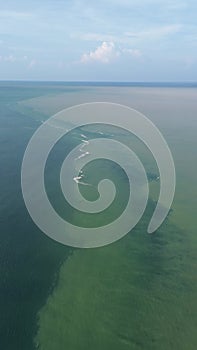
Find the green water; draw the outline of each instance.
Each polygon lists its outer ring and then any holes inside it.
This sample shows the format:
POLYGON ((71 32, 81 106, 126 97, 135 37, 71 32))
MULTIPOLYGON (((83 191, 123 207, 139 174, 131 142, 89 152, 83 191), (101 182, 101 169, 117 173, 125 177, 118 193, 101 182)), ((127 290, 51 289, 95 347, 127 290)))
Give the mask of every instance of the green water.
MULTIPOLYGON (((6 85, 0 85, 1 157, 1 194, 1 253, 0 342, 2 349, 32 349, 38 347, 42 350, 62 349, 79 350, 90 348, 98 350, 103 349, 125 350, 146 349, 197 349, 196 326, 197 322, 196 235, 196 216, 197 192, 196 181, 197 159, 196 155, 197 111, 197 89, 193 88, 94 86, 70 86, 62 84, 50 84, 6 85), (159 182, 150 181, 150 199, 143 217, 134 230, 121 240, 109 246, 97 249, 83 250, 64 247, 47 238, 31 221, 23 203, 20 187, 20 169, 23 153, 30 137, 42 121, 58 110, 70 105, 95 100, 103 100, 127 104, 146 114, 162 131, 173 153, 177 174, 177 186, 173 209, 168 218, 154 235, 148 235, 146 231, 154 206, 152 199, 158 199, 159 182)), ((64 203, 55 180, 58 172, 58 165, 55 172, 51 171, 57 163, 57 157, 52 154, 48 166, 49 177, 46 183, 51 199, 63 216, 80 223, 84 220, 77 212, 72 212, 64 203)), ((106 176, 111 175, 113 180, 119 182, 119 203, 101 219, 111 219, 122 206, 128 191, 126 176, 119 168, 104 162, 98 166, 106 176)), ((139 155, 148 173, 153 175, 157 173, 157 168, 150 154, 140 142, 133 138, 129 139, 127 135, 115 134, 116 139, 125 139, 139 155)), ((97 181, 101 175, 98 171, 87 168, 87 179, 90 183, 93 178, 97 181)), ((65 147, 67 151, 76 144, 72 136, 65 147)), ((95 225, 95 218, 89 216, 89 226, 95 225)), ((94 198, 98 194, 94 191, 88 194, 94 198)))

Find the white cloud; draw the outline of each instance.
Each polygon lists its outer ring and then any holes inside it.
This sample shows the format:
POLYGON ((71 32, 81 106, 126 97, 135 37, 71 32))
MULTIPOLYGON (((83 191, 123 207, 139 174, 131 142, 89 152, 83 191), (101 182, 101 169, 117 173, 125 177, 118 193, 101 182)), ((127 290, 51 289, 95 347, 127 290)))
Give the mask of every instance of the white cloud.
POLYGON ((12 19, 21 20, 28 19, 33 16, 31 15, 33 14, 25 12, 11 11, 0 11, 0 18, 10 19, 14 20, 12 19))
POLYGON ((180 31, 181 27, 182 26, 175 24, 177 25, 173 25, 157 26, 158 27, 148 29, 144 31, 136 32, 125 32, 124 35, 129 38, 134 39, 157 39, 174 33, 178 33, 180 31))
POLYGON ((164 7, 168 9, 172 9, 187 8, 188 4, 187 1, 183 0, 140 0, 142 1, 136 0, 108 0, 108 4, 110 4, 114 6, 118 6, 117 5, 127 9, 128 8, 134 8, 137 6, 140 8, 145 8, 148 6, 157 6, 164 7))
POLYGON ((32 59, 34 60, 31 60, 28 66, 29 69, 32 69, 36 64, 37 63, 36 60, 32 59))
POLYGON ((25 56, 17 56, 17 57, 14 55, 12 54, 8 54, 10 55, 1 55, 0 57, 0 61, 2 62, 9 63, 13 63, 18 62, 18 63, 22 62, 26 62, 28 60, 28 56, 24 55, 25 56))
POLYGON ((80 62, 82 63, 97 62, 106 63, 104 64, 111 62, 113 59, 126 54, 132 56, 130 57, 138 58, 142 57, 142 54, 140 50, 136 48, 119 48, 118 51, 115 47, 115 44, 112 42, 106 42, 104 41, 100 46, 95 49, 95 51, 92 51, 88 53, 84 53, 81 58, 80 62))
POLYGON ((138 58, 140 58, 142 55, 141 51, 138 49, 129 49, 126 48, 122 49, 123 54, 124 53, 127 53, 133 57, 138 58))
POLYGON ((97 47, 95 51, 92 51, 88 53, 83 54, 81 58, 81 62, 83 63, 94 62, 108 63, 113 59, 119 55, 119 53, 120 52, 116 51, 115 46, 113 42, 105 42, 105 41, 100 45, 102 46, 97 47))
POLYGON ((117 43, 115 44, 121 43, 127 45, 133 43, 143 42, 149 40, 158 40, 164 37, 170 36, 170 35, 178 33, 182 28, 182 26, 178 24, 171 24, 169 25, 164 25, 160 26, 160 25, 154 27, 150 27, 145 30, 137 31, 128 31, 115 35, 110 34, 106 33, 89 33, 91 32, 83 33, 75 33, 71 35, 71 38, 74 38, 86 41, 99 42, 106 42, 117 43))
POLYGON ((75 38, 86 41, 103 42, 112 42, 117 41, 117 36, 106 34, 96 33, 92 33, 86 32, 88 33, 72 33, 71 36, 72 39, 75 38))
POLYGON ((8 55, 10 56, 5 56, 4 59, 5 62, 11 62, 12 63, 16 61, 16 58, 12 55, 8 55))

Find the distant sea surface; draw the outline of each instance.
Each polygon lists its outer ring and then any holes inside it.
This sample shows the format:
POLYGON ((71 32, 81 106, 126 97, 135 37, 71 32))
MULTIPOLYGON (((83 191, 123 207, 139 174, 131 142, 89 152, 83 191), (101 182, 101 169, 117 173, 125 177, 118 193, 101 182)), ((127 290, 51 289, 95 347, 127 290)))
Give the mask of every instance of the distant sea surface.
MULTIPOLYGON (((197 346, 196 326, 197 322, 197 253, 196 217, 197 199, 196 175, 197 171, 197 83, 110 83, 76 82, 72 83, 56 82, 8 82, 0 82, 0 167, 1 171, 0 222, 0 348, 7 350, 32 350, 38 348, 42 350, 83 350, 89 348, 96 350, 159 350, 196 350, 197 346), (129 144, 139 155, 149 175, 150 199, 146 212, 134 230, 118 242, 103 248, 86 250, 75 249, 61 245, 45 236, 31 220, 24 203, 21 190, 21 167, 23 156, 29 140, 38 127, 53 114, 69 106, 92 101, 103 101, 120 103, 131 107, 143 113, 154 122, 163 134, 168 143, 174 158, 177 176, 177 187, 172 210, 165 222, 154 235, 147 235, 146 231, 159 191, 159 182, 154 180, 158 174, 157 166, 146 148, 138 141, 131 138, 129 144)), ((49 175, 46 184, 57 211, 61 211, 63 207, 53 172, 61 158, 51 155, 48 171, 49 175)), ((98 164, 103 174, 111 176, 118 186, 118 178, 122 187, 119 195, 126 198, 128 190, 124 173, 113 165, 105 162, 98 164)), ((60 147, 60 152, 71 149, 77 141, 72 136, 60 147)), ((65 215, 77 222, 83 219, 65 207, 65 215)), ((95 163, 95 170, 87 169, 87 180, 98 175, 95 163), (92 175, 88 177, 88 170, 92 171, 92 175)), ((115 135, 120 141, 129 137, 123 133, 115 135)), ((77 142, 81 142, 84 136, 79 131, 77 142)), ((113 217, 118 209, 118 205, 109 213, 113 217)))

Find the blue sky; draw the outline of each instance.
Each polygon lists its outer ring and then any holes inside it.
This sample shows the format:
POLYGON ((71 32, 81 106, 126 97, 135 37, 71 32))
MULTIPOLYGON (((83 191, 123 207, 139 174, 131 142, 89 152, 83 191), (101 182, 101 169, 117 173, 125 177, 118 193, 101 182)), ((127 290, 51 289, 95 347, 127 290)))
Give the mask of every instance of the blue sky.
POLYGON ((21 0, 7 0, 0 3, 0 80, 41 80, 128 81, 197 81, 197 2, 193 0, 95 0, 53 0, 31 0, 27 1, 21 0))

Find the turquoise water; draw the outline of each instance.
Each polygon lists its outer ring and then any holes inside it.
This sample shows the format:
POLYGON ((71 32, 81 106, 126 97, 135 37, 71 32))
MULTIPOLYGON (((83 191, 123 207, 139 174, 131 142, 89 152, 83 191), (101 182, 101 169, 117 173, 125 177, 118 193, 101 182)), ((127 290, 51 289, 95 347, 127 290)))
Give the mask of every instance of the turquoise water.
MULTIPOLYGON (((0 340, 1 348, 8 350, 17 349, 24 350, 35 349, 37 343, 42 350, 57 349, 82 350, 88 347, 99 349, 196 349, 197 343, 196 331, 197 313, 196 294, 197 290, 196 269, 196 214, 197 194, 196 181, 197 159, 196 155, 197 109, 197 88, 193 85, 170 86, 159 84, 97 84, 31 83, 1 82, 0 87, 0 162, 1 166, 0 233, 1 237, 0 252, 0 340), (34 224, 28 214, 23 201, 20 183, 20 171, 23 155, 29 139, 42 122, 55 112, 69 105, 96 100, 106 100, 130 105, 144 113, 153 120, 163 133, 169 144, 174 157, 177 174, 177 189, 172 213, 155 236, 147 236, 146 229, 154 205, 151 199, 144 217, 133 232, 115 244, 96 250, 78 250, 63 246, 49 239, 34 224)), ((76 221, 84 220, 79 214, 71 212, 63 206, 54 177, 58 175, 51 171, 61 159, 62 148, 58 159, 52 155, 48 166, 49 176, 47 182, 49 193, 60 213, 76 221)), ((140 156, 148 173, 154 176, 158 171, 146 148, 133 138, 130 143, 140 156)), ((125 174, 111 165, 103 163, 98 166, 104 173, 110 175, 117 181, 117 175, 120 175, 122 202, 128 191, 125 174)), ((152 200, 157 198, 159 183, 153 180, 150 184, 152 200)), ((72 148, 76 141, 71 137, 66 145, 67 151, 72 148)), ((87 181, 91 182, 91 174, 87 168, 87 181)), ((108 215, 116 214, 117 206, 108 215)), ((120 140, 127 135, 116 135, 120 140)), ((97 194, 93 192, 88 194, 93 198, 97 194)))

